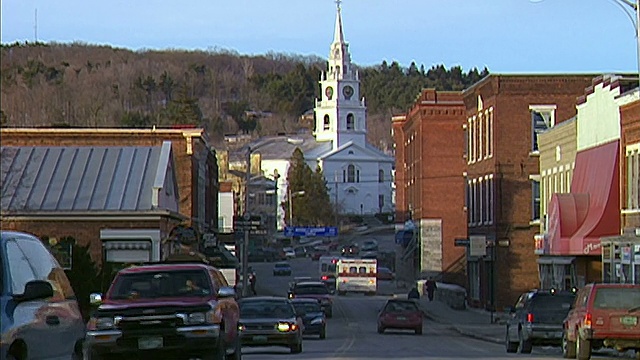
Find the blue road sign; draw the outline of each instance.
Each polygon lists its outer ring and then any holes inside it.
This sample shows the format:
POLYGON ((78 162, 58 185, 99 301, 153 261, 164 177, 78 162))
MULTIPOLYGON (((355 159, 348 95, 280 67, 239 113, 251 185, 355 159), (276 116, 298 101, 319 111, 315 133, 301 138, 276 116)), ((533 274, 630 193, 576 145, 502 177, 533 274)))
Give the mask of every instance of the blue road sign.
POLYGON ((285 227, 284 231, 284 235, 288 237, 294 236, 319 237, 334 237, 338 235, 338 227, 285 227))

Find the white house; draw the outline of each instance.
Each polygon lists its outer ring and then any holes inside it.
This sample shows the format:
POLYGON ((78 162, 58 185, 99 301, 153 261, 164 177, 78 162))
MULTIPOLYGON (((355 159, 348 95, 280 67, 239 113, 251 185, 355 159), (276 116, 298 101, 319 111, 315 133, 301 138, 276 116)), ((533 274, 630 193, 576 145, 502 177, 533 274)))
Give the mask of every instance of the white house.
MULTIPOLYGON (((314 111, 315 115, 315 130, 313 135, 279 136, 262 138, 249 145, 252 150, 261 154, 261 170, 265 176, 273 178, 275 173, 279 174, 277 196, 280 203, 287 198, 287 183, 286 176, 290 158, 296 147, 301 149, 310 167, 314 170, 319 165, 324 172, 332 201, 340 214, 371 214, 393 211, 392 194, 392 173, 394 159, 366 142, 367 124, 365 100, 360 95, 360 82, 358 72, 352 65, 348 45, 344 39, 340 4, 338 3, 333 41, 330 48, 327 70, 321 74, 320 82, 322 98, 316 100, 314 111)), ((286 223, 282 209, 278 208, 278 229, 286 223)))

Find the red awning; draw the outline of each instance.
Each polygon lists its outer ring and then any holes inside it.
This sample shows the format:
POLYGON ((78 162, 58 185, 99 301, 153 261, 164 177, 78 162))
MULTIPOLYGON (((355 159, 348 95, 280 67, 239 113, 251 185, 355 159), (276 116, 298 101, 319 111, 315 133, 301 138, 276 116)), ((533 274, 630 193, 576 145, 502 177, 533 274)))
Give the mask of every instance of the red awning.
POLYGON ((548 213, 549 225, 547 230, 549 254, 558 255, 600 255, 600 237, 620 234, 619 171, 619 140, 577 153, 570 194, 554 194, 551 199, 548 213))

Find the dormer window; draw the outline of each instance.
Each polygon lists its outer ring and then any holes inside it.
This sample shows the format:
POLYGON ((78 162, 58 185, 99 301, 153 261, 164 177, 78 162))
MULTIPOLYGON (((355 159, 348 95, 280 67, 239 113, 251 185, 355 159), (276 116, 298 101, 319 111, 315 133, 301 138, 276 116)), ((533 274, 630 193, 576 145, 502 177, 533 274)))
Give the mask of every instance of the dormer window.
POLYGON ((325 130, 329 130, 330 128, 330 119, 329 115, 325 115, 323 119, 323 129, 325 130))
POLYGON ((347 116, 346 125, 347 130, 354 130, 355 128, 355 119, 353 114, 351 113, 350 112, 347 116))

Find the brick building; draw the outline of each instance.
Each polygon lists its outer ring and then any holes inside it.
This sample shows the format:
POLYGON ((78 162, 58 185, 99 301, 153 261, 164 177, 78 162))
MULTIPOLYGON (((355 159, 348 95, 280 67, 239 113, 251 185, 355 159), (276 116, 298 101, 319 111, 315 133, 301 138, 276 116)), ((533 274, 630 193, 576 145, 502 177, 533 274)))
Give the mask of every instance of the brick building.
MULTIPOLYGON (((193 229, 197 235, 216 234, 218 225, 218 169, 215 153, 209 145, 205 130, 195 128, 173 129, 59 129, 3 128, 0 133, 3 148, 31 148, 35 151, 41 150, 63 154, 59 157, 70 163, 43 161, 42 169, 56 168, 60 173, 58 183, 39 178, 42 187, 63 186, 56 196, 65 192, 65 212, 55 207, 43 207, 39 217, 33 217, 33 211, 27 207, 10 210, 3 195, 2 214, 2 228, 26 231, 41 236, 61 238, 71 236, 81 245, 90 244, 91 257, 99 263, 104 259, 103 246, 107 252, 110 246, 128 249, 131 254, 144 245, 125 242, 133 237, 152 238, 153 246, 163 246, 165 239, 177 228, 193 229), (150 175, 140 173, 145 169, 152 172, 154 165, 159 175, 162 171, 153 161, 159 161, 167 167, 167 179, 176 183, 172 189, 151 182, 152 188, 160 186, 163 190, 156 196, 175 197, 175 209, 168 205, 162 208, 155 202, 148 203, 143 201, 149 195, 147 190, 150 175), (73 205, 78 199, 73 199, 74 192, 66 188, 71 182, 84 177, 96 180, 96 191, 112 188, 100 204, 82 207, 73 205), (71 149, 79 153, 89 152, 88 159, 97 151, 120 152, 109 163, 88 161, 84 164, 78 162, 81 158, 74 157, 64 158, 71 149), (105 184, 101 190, 98 182, 106 168, 111 168, 114 172, 110 179, 117 184, 105 184), (144 212, 164 211, 162 216, 152 216, 144 212), (73 172, 78 167, 84 168, 85 172, 81 174, 73 172), (159 160, 148 154, 159 152, 159 160), (65 166, 69 169, 57 169, 57 166, 65 166), (133 154, 142 153, 136 158, 133 154)), ((12 184, 4 182, 3 192, 12 184)), ((75 185, 80 188, 84 183, 75 185)))
POLYGON ((460 92, 449 92, 424 89, 419 95, 414 104, 404 116, 393 118, 393 130, 396 143, 396 219, 403 222, 410 219, 416 227, 417 232, 414 262, 414 271, 427 275, 434 275, 446 282, 465 284, 464 268, 466 264, 464 248, 454 247, 454 239, 459 238, 466 238, 466 224, 464 191, 465 185, 463 174, 466 165, 463 156, 465 139, 459 128, 465 117, 465 109, 460 92))
POLYGON ((539 285, 537 264, 534 255, 534 234, 538 231, 540 219, 539 210, 539 170, 537 134, 558 123, 576 115, 576 100, 591 83, 593 75, 497 75, 488 76, 462 92, 467 115, 465 125, 467 172, 467 219, 470 244, 467 265, 469 302, 474 306, 489 308, 502 308, 513 303, 519 294, 539 285))

